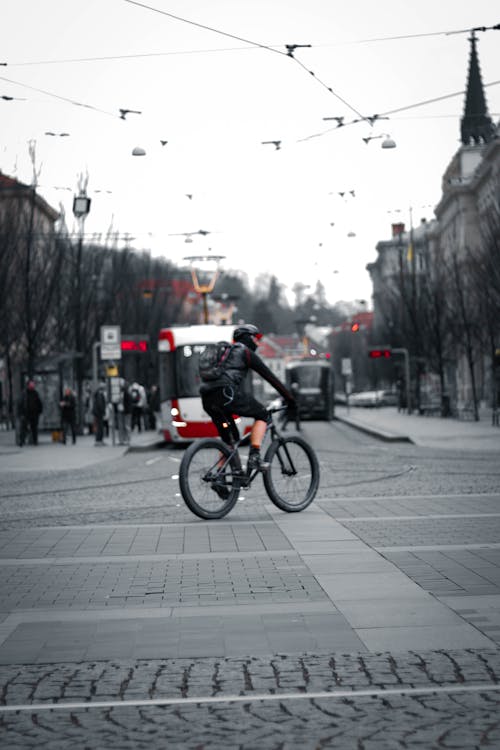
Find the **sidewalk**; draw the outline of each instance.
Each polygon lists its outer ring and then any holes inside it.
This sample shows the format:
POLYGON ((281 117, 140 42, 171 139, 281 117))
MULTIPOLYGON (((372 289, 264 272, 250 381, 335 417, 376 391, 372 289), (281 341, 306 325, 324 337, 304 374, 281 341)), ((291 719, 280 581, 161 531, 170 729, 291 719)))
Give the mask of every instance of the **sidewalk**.
POLYGON ((361 431, 388 442, 409 442, 423 447, 455 450, 496 452, 500 450, 500 427, 491 425, 491 416, 489 410, 482 413, 480 422, 458 420, 453 418, 445 418, 398 412, 396 407, 382 407, 374 408, 335 406, 335 419, 350 425, 361 431))
MULTIPOLYGON (((432 417, 398 412, 396 407, 382 407, 376 408, 335 406, 335 419, 386 442, 412 443, 423 447, 472 451, 498 452, 500 448, 500 428, 492 426, 489 411, 483 413, 479 422, 465 421, 449 418, 432 417)), ((25 445, 22 449, 15 444, 14 430, 0 430, 0 471, 35 471, 46 470, 53 471, 72 470, 116 459, 131 451, 153 449, 164 442, 161 436, 154 431, 133 432, 130 446, 114 445, 110 436, 103 447, 95 447, 93 436, 78 436, 76 445, 52 442, 51 433, 40 433, 38 446, 25 445)))
POLYGON ((43 431, 39 436, 39 442, 37 446, 27 445, 20 447, 15 444, 15 430, 0 430, 0 474, 4 471, 38 471, 45 470, 52 471, 73 470, 116 459, 131 451, 154 449, 163 443, 163 438, 158 432, 150 430, 132 434, 130 445, 118 445, 118 436, 113 446, 111 434, 103 446, 96 447, 93 435, 78 436, 76 444, 69 443, 65 444, 52 441, 52 433, 43 431))

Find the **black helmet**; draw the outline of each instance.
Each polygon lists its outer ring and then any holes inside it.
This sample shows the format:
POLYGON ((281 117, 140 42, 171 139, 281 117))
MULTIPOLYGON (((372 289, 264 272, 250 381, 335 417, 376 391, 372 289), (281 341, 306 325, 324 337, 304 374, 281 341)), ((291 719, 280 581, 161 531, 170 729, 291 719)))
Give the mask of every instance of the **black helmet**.
POLYGON ((234 330, 233 337, 233 341, 242 343, 252 350, 255 351, 257 347, 255 339, 261 339, 262 335, 254 324, 245 324, 240 326, 239 326, 234 330))

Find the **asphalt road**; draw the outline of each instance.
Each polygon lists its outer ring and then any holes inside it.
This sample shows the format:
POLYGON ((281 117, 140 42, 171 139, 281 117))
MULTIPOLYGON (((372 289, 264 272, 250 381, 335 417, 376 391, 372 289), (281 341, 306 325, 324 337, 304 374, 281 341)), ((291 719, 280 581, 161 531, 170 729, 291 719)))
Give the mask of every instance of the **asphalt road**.
MULTIPOLYGON (((290 748, 333 748, 366 750, 500 747, 500 468, 496 455, 424 448, 406 443, 383 443, 339 423, 304 423, 304 434, 317 451, 321 467, 321 487, 314 504, 367 547, 489 639, 486 647, 400 650, 395 641, 393 650, 287 650, 287 639, 276 634, 274 653, 215 657, 207 652, 170 659, 159 654, 130 659, 114 658, 110 632, 109 657, 13 663, 6 660, 0 668, 0 741, 3 748, 203 748, 281 749, 290 748)), ((201 549, 199 531, 208 527, 190 513, 179 494, 177 476, 183 449, 168 448, 132 454, 74 472, 3 473, 0 491, 0 537, 4 542, 5 570, 29 577, 33 591, 15 581, 3 594, 2 619, 15 607, 20 619, 39 605, 36 555, 28 550, 38 528, 52 527, 52 548, 37 551, 54 556, 53 574, 58 575, 59 611, 72 606, 72 580, 61 575, 69 569, 67 556, 76 554, 67 537, 57 537, 58 531, 70 526, 74 545, 81 543, 82 534, 103 536, 106 528, 165 524, 167 529, 183 531, 176 550, 185 563, 201 549), (26 558, 15 567, 6 550, 15 539, 26 541, 26 558), (16 585, 25 598, 13 604, 16 585)), ((262 534, 277 516, 257 482, 225 520, 211 524, 204 559, 208 566, 211 549, 233 571, 225 529, 240 543, 250 527, 262 534)), ((307 617, 307 607, 321 606, 326 596, 311 574, 307 579, 303 619, 307 617)), ((177 569, 171 565, 161 586, 182 607, 183 599, 177 590, 177 569)), ((288 552, 285 588, 293 590, 293 575, 302 575, 300 555, 288 552)), ((135 538, 129 554, 150 555, 149 540, 135 538)), ((36 638, 29 622, 16 631, 18 639, 36 638)), ((267 565, 284 566, 268 552, 264 542, 261 554, 267 565)), ((283 605, 278 591, 276 613, 267 622, 268 632, 283 605)), ((99 565, 93 559, 84 575, 99 575, 99 565)), ((271 550, 286 541, 275 533, 271 550)), ((307 518, 307 512, 292 518, 297 526, 307 518)), ((195 594, 200 599, 209 584, 201 584, 195 594)), ((217 626, 217 620, 206 617, 207 630, 217 626)), ((87 607, 99 606, 97 583, 94 600, 87 607)), ((295 601, 297 628, 302 624, 295 601)), ((249 631, 240 638, 261 637, 249 631)), ((143 585, 138 572, 134 586, 143 585)), ((187 617, 178 627, 190 627, 187 617)))

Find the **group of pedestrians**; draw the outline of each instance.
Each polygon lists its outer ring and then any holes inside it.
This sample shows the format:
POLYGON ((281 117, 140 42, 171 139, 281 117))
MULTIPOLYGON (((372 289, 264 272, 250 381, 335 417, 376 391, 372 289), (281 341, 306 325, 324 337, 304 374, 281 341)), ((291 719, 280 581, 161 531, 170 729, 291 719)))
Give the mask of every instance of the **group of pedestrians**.
POLYGON ((94 396, 93 405, 93 413, 95 424, 95 445, 104 445, 103 437, 109 435, 109 424, 111 419, 118 432, 118 441, 121 445, 130 443, 130 434, 136 429, 140 434, 143 430, 154 430, 160 428, 160 399, 158 387, 154 384, 147 392, 144 386, 136 381, 129 385, 124 379, 120 379, 120 389, 118 397, 111 402, 108 400, 105 383, 101 381, 94 396))
MULTIPOLYGON (((129 444, 130 435, 134 428, 138 431, 160 429, 160 396, 158 386, 153 384, 149 390, 136 381, 129 385, 124 379, 120 379, 119 395, 110 400, 105 380, 101 381, 93 394, 89 384, 84 387, 84 422, 89 434, 95 435, 95 446, 105 445, 104 438, 109 436, 110 428, 117 428, 119 444, 129 444)), ((17 426, 16 441, 21 447, 28 441, 35 447, 38 443, 39 420, 43 410, 42 400, 33 380, 29 379, 17 402, 17 426)), ((78 429, 78 418, 77 399, 74 392, 69 386, 65 386, 58 404, 60 412, 60 438, 63 445, 70 441, 76 445, 78 429)))

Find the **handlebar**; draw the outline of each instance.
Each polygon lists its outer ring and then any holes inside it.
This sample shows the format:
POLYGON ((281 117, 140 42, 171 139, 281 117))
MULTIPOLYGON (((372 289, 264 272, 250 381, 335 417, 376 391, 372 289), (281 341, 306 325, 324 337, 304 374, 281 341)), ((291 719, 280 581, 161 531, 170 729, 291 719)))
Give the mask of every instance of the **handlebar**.
POLYGON ((287 404, 277 407, 268 407, 267 410, 269 414, 273 414, 279 412, 288 410, 289 406, 287 404))

